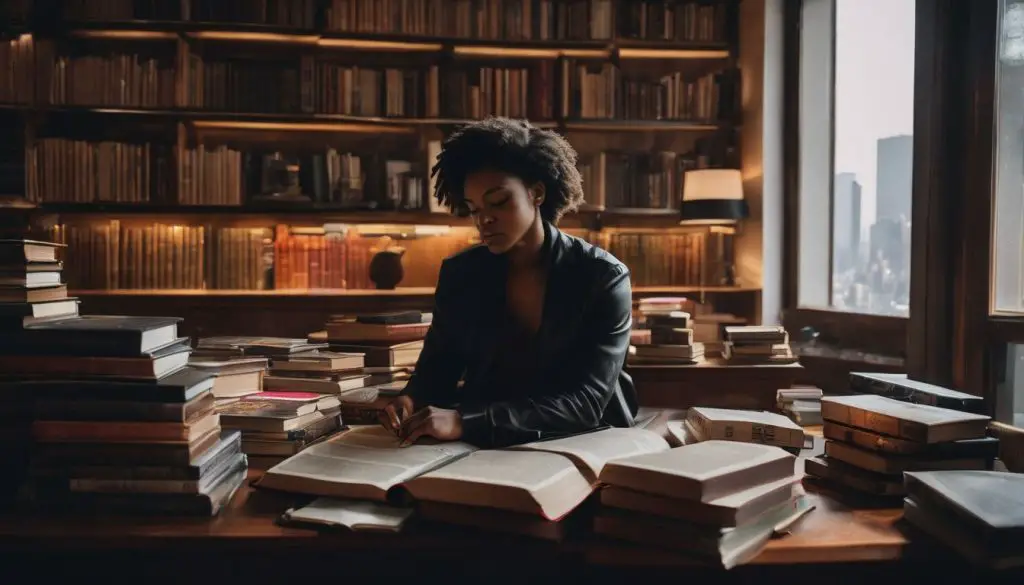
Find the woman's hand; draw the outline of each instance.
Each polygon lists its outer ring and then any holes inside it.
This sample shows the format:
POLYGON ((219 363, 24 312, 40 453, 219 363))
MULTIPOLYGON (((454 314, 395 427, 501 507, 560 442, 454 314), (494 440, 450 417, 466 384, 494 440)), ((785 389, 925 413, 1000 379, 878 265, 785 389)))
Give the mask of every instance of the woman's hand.
POLYGON ((414 402, 411 396, 403 395, 397 397, 392 401, 380 412, 379 417, 382 425, 396 435, 399 435, 404 423, 414 413, 414 402))
POLYGON ((462 417, 458 411, 429 406, 418 411, 402 423, 402 444, 411 444, 423 436, 429 436, 442 441, 453 441, 462 438, 462 417))

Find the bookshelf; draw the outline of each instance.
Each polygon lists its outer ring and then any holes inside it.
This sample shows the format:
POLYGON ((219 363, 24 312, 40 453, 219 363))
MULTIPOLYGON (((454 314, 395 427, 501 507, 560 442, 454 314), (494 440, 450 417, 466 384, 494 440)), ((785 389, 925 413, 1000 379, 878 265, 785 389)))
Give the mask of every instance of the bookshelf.
POLYGON ((630 266, 636 290, 700 293, 754 307, 755 287, 724 287, 716 259, 733 240, 712 229, 678 225, 683 172, 697 167, 738 167, 742 127, 738 63, 739 1, 493 0, 19 0, 5 3, 6 37, 0 40, 0 122, 12 134, 0 154, 1 194, 22 194, 48 217, 45 233, 69 244, 69 284, 86 304, 124 306, 177 297, 188 303, 221 306, 226 299, 256 299, 261 304, 303 293, 339 303, 428 304, 441 259, 475 242, 467 219, 433 206, 428 168, 441 140, 459 124, 491 114, 522 117, 567 135, 578 151, 588 199, 586 208, 563 220, 560 227, 609 249, 630 266), (397 291, 374 291, 365 269, 373 252, 389 244, 404 247, 405 276, 397 291))

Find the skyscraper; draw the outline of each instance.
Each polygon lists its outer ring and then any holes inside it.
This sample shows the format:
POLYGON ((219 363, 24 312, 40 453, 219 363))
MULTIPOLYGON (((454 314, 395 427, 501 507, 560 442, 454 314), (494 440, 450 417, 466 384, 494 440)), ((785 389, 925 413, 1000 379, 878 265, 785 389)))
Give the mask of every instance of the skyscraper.
POLYGON ((854 173, 839 173, 834 177, 833 196, 833 228, 832 237, 833 271, 844 271, 855 267, 859 255, 861 227, 861 186, 854 173))
POLYGON ((913 136, 909 135, 899 135, 879 139, 877 143, 876 216, 877 220, 887 219, 909 221, 911 220, 913 136))

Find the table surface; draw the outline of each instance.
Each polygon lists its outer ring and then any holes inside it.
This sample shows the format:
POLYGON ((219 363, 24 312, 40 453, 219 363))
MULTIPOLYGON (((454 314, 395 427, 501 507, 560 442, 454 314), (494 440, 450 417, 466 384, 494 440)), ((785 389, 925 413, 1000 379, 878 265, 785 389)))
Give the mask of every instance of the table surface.
MULTIPOLYGON (((321 545, 336 549, 340 545, 354 549, 375 548, 384 543, 390 548, 453 548, 478 547, 492 541, 471 532, 455 531, 439 539, 434 531, 413 529, 397 535, 315 530, 281 526, 277 522, 282 512, 303 500, 295 496, 256 489, 246 484, 216 518, 103 517, 99 522, 96 517, 33 514, 18 512, 0 516, 0 548, 82 548, 97 549, 150 547, 173 541, 177 543, 215 543, 277 546, 284 542, 317 548, 321 545)), ((838 563, 900 559, 908 540, 896 524, 902 515, 899 508, 872 508, 849 503, 846 496, 825 491, 810 484, 807 491, 815 508, 797 523, 787 535, 772 540, 751 564, 810 563, 838 563)), ((597 539, 590 534, 558 544, 559 550, 586 555, 588 561, 602 564, 693 564, 693 559, 677 553, 597 539)), ((259 476, 259 472, 250 470, 250 481, 259 476)))
MULTIPOLYGON (((398 535, 336 532, 323 533, 313 530, 278 525, 276 520, 295 501, 282 494, 272 494, 246 486, 218 516, 213 518, 182 518, 104 517, 100 523, 93 517, 52 516, 18 513, 0 517, 0 547, 32 547, 42 545, 49 547, 124 548, 144 547, 168 540, 198 540, 245 541, 254 545, 284 540, 309 541, 305 546, 316 546, 316 540, 330 540, 330 547, 337 547, 339 538, 347 545, 376 547, 384 540, 392 547, 412 546, 420 549, 426 544, 439 542, 435 535, 421 530, 398 535)), ((889 560, 899 559, 907 539, 894 524, 902 517, 899 509, 857 509, 845 505, 826 493, 810 491, 809 496, 816 508, 794 526, 790 534, 771 541, 753 563, 808 563, 889 560)), ((613 564, 621 554, 631 563, 641 560, 658 564, 671 563, 675 553, 659 552, 615 543, 584 540, 562 543, 564 547, 613 564)), ((464 545, 462 539, 446 534, 447 546, 464 545)), ((679 557, 678 562, 693 563, 684 557, 679 557)), ((466 534, 467 540, 479 540, 466 534)))

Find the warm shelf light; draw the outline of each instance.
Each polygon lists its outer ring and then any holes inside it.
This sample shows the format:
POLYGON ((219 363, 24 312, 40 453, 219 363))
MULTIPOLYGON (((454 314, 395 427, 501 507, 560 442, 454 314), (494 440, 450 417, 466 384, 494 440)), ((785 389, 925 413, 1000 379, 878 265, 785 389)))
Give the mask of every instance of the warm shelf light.
POLYGON ((198 129, 245 130, 264 131, 282 131, 295 132, 310 131, 393 134, 406 134, 413 133, 414 129, 410 127, 349 123, 295 122, 296 123, 273 122, 223 121, 196 121, 194 125, 198 129))
POLYGON ((640 129, 654 131, 684 131, 695 132, 716 130, 720 127, 716 124, 706 123, 675 122, 670 120, 660 120, 646 121, 642 120, 632 121, 615 121, 587 120, 583 121, 566 122, 565 126, 568 130, 591 131, 627 131, 640 129))
POLYGON ((321 38, 316 42, 319 46, 327 48, 339 48, 359 50, 409 52, 438 52, 444 47, 439 43, 423 43, 380 40, 337 38, 321 38))
POLYGON ((602 49, 519 47, 485 46, 454 46, 453 53, 458 56, 473 56, 507 58, 555 58, 559 57, 582 58, 603 58, 609 56, 609 51, 602 49))
POLYGON ((208 40, 255 42, 290 44, 316 44, 320 37, 316 35, 305 35, 258 32, 223 31, 198 31, 189 34, 192 38, 208 40))
POLYGON ((79 30, 72 32, 73 36, 80 38, 97 39, 126 40, 173 40, 177 38, 176 33, 164 31, 128 30, 79 30))
POLYGON ((619 57, 623 59, 671 59, 694 60, 700 60, 727 59, 730 55, 729 50, 687 49, 630 48, 621 48, 619 51, 619 57))

